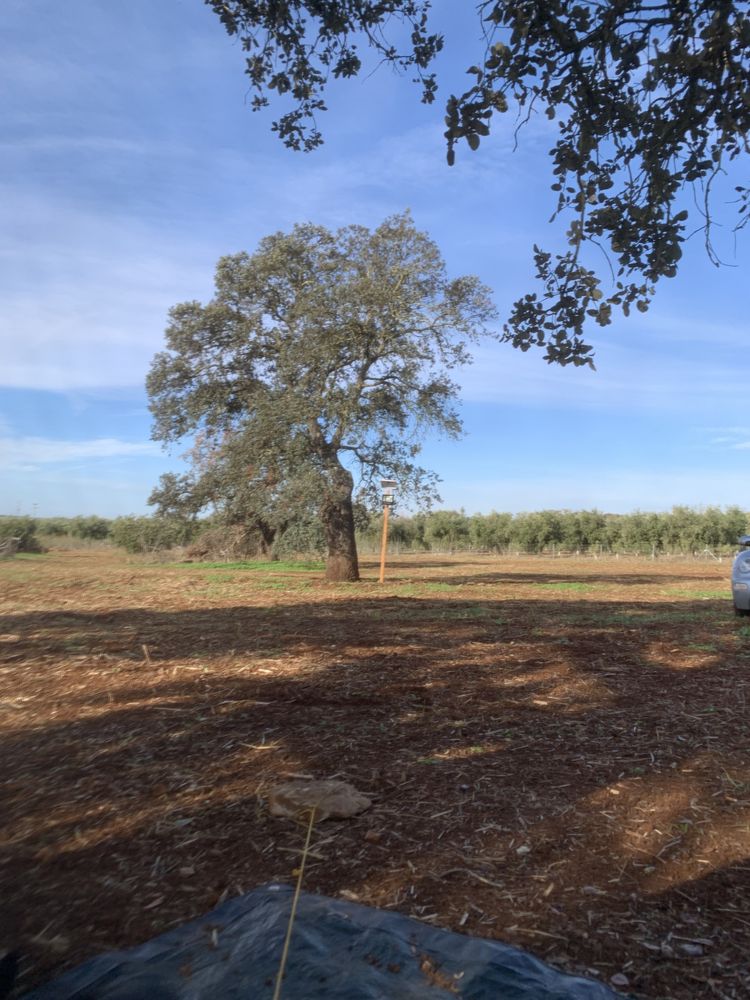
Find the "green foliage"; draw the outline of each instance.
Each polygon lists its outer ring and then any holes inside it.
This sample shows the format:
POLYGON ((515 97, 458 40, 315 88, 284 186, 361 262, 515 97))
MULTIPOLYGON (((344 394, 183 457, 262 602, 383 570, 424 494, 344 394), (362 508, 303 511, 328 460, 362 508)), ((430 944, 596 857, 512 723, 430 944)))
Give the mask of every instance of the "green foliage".
POLYGON ((514 535, 520 548, 524 551, 531 553, 544 551, 548 547, 559 545, 563 537, 561 516, 559 512, 548 510, 539 512, 521 513, 514 518, 514 535))
MULTIPOLYGON (((392 518, 389 522, 389 538, 391 543, 412 551, 428 550, 429 544, 425 538, 425 532, 426 516, 419 514, 409 518, 392 518)), ((362 531, 363 537, 379 540, 382 536, 382 516, 373 519, 368 531, 365 527, 362 531)))
MULTIPOLYGON (((194 531, 186 553, 189 558, 202 561, 221 560, 238 560, 269 555, 266 539, 257 529, 255 524, 241 525, 227 524, 214 517, 200 521, 192 520, 194 531)), ((173 515, 172 520, 181 520, 177 515, 173 515)))
MULTIPOLYGON (((273 561, 261 561, 209 562, 201 563, 200 569, 241 570, 271 572, 276 573, 321 571, 324 567, 324 563, 317 561, 289 561, 275 560, 273 561)), ((192 569, 192 567, 183 563, 174 564, 181 568, 192 569)))
MULTIPOLYGON (((583 340, 586 324, 610 324, 615 311, 647 310, 657 282, 676 275, 684 241, 696 228, 703 231, 710 261, 720 263, 711 241, 712 187, 730 162, 747 153, 750 124, 750 14, 742 0, 698 0, 651 4, 643 0, 610 3, 552 0, 485 0, 464 6, 469 17, 479 15, 478 59, 467 71, 471 84, 463 94, 448 98, 445 115, 448 164, 454 164, 458 143, 477 151, 497 115, 514 108, 521 125, 542 110, 557 130, 551 149, 554 215, 563 221, 567 250, 553 255, 535 244, 533 254, 539 289, 517 298, 504 329, 505 338, 518 348, 544 347, 547 362, 593 366, 593 348, 583 340), (603 248, 613 276, 607 291, 596 268, 603 248)), ((254 108, 266 106, 269 93, 291 97, 294 109, 273 125, 284 142, 295 149, 312 149, 322 141, 314 117, 325 109, 322 94, 330 77, 354 77, 362 70, 357 36, 391 66, 416 69, 425 101, 432 101, 437 83, 426 71, 444 42, 429 30, 430 0, 336 0, 323 4, 309 0, 206 0, 247 53, 246 70, 255 91, 254 108), (411 48, 402 53, 382 32, 393 19, 410 27, 411 48)), ((750 187, 736 187, 737 230, 750 220, 750 187)))
POLYGON ((128 516, 115 519, 111 524, 110 535, 113 543, 131 553, 152 553, 187 544, 195 536, 196 528, 194 523, 173 518, 145 517, 128 516))
POLYGON ((45 535, 52 537, 65 537, 71 533, 70 528, 71 522, 70 518, 57 517, 53 518, 47 518, 39 519, 38 523, 40 532, 45 535))
MULTIPOLYGON (((487 515, 476 514, 468 517, 462 512, 440 510, 410 518, 395 518, 389 535, 391 544, 403 550, 508 552, 519 551, 532 554, 551 551, 572 552, 617 552, 649 555, 665 552, 675 554, 698 554, 706 550, 720 552, 734 551, 738 537, 746 532, 750 516, 736 507, 698 509, 681 506, 664 513, 604 514, 595 510, 586 511, 548 510, 516 514, 493 512, 487 515)), ((376 523, 362 536, 372 547, 379 543, 380 525, 376 523)))
POLYGON ((429 0, 328 0, 324 3, 289 0, 280 5, 277 0, 204 0, 215 12, 230 35, 239 37, 246 55, 246 73, 255 92, 251 107, 256 111, 268 105, 267 91, 291 100, 293 108, 272 125, 287 146, 308 151, 320 145, 322 138, 315 123, 316 114, 326 110, 322 95, 329 78, 353 78, 361 71, 362 65, 355 38, 362 31, 379 58, 401 69, 414 69, 422 86, 422 100, 428 104, 433 100, 436 87, 434 76, 423 72, 442 47, 442 36, 426 32, 429 0), (412 47, 402 53, 387 39, 386 30, 392 20, 406 28, 412 47))
POLYGON ((512 515, 507 513, 500 513, 492 512, 488 515, 475 515, 469 518, 468 527, 470 541, 473 548, 488 551, 500 551, 508 547, 512 539, 512 515))
POLYGON ((325 535, 320 521, 314 518, 299 519, 290 522, 276 544, 274 550, 277 555, 282 558, 299 554, 324 554, 326 550, 326 542, 325 535))
POLYGON ((35 519, 25 516, 0 516, 0 542, 10 538, 15 538, 19 539, 18 551, 24 553, 39 553, 45 551, 36 536, 38 528, 38 523, 35 519))
POLYGON ((93 541, 105 541, 109 536, 111 520, 92 515, 90 516, 78 516, 71 518, 58 517, 38 519, 38 531, 44 535, 57 538, 70 537, 93 541))
POLYGON ((434 512, 425 520, 424 539, 428 547, 433 548, 453 549, 465 546, 469 538, 469 525, 468 520, 463 511, 440 510, 434 512))
POLYGON ((574 512, 562 512, 562 518, 560 526, 560 543, 561 547, 570 551, 586 551, 590 548, 605 546, 607 539, 607 518, 597 510, 574 512))
POLYGON ((105 540, 109 535, 111 522, 109 520, 95 516, 77 517, 72 520, 70 533, 74 536, 86 540, 105 540))
MULTIPOLYGON (((727 163, 746 151, 745 137, 750 127, 747 82, 750 65, 750 21, 745 4, 713 0, 651 5, 644 2, 563 4, 556 0, 484 0, 479 9, 491 29, 488 56, 474 71, 472 87, 460 97, 448 100, 447 135, 450 153, 461 138, 476 149, 472 136, 489 132, 491 119, 513 102, 530 113, 535 106, 557 121, 558 137, 551 151, 556 199, 555 216, 566 216, 568 251, 553 255, 534 247, 534 260, 543 291, 517 300, 505 330, 507 339, 524 351, 533 345, 545 346, 547 361, 591 365, 591 349, 581 337, 588 318, 601 325, 610 324, 614 308, 646 310, 658 280, 676 275, 682 244, 691 230, 681 194, 687 185, 696 187, 698 226, 704 229, 709 257, 718 264, 710 239, 710 188, 727 163), (587 245, 606 249, 614 264, 614 288, 605 296, 598 275, 580 256, 587 245)), ((740 190, 740 227, 747 219, 747 191, 740 190)))
POLYGON ((353 225, 334 232, 309 224, 264 238, 256 252, 221 258, 216 270, 216 296, 208 303, 186 302, 171 309, 166 350, 155 357, 147 382, 156 439, 169 443, 194 435, 191 473, 164 477, 151 499, 163 514, 194 515, 212 505, 228 523, 250 524, 275 536, 305 529, 316 516, 324 532, 330 578, 357 579, 353 469, 358 473, 358 498, 366 507, 379 504, 379 477, 397 478, 401 492, 426 505, 436 497, 435 476, 415 463, 421 437, 428 429, 456 436, 462 428, 455 407, 457 387, 450 377, 451 370, 469 361, 467 343, 477 340, 494 314, 486 290, 474 277, 448 278, 437 247, 405 214, 387 219, 374 231, 353 225))

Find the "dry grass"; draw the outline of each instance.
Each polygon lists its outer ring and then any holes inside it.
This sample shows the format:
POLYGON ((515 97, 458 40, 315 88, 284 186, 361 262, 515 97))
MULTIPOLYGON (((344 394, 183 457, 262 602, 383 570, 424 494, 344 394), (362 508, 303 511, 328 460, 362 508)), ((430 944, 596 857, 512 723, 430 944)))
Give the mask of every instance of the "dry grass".
POLYGON ((299 826, 267 815, 263 791, 282 776, 344 777, 376 800, 374 808, 353 820, 315 828, 305 888, 397 909, 435 924, 515 943, 566 969, 623 984, 637 996, 677 1000, 699 997, 746 998, 750 993, 750 752, 747 724, 750 629, 731 615, 727 564, 521 559, 402 557, 383 587, 372 563, 361 585, 326 585, 321 573, 144 565, 114 552, 89 550, 15 560, 0 567, 0 721, 4 768, 2 945, 19 943, 26 955, 24 989, 100 950, 133 944, 211 908, 218 900, 272 879, 291 881, 301 841, 299 826))

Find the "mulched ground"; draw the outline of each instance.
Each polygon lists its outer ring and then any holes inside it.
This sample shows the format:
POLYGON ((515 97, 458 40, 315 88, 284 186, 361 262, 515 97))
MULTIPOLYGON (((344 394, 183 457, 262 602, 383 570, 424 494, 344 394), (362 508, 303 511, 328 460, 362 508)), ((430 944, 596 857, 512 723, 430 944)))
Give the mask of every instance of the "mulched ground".
POLYGON ((374 807, 354 820, 322 822, 315 830, 304 888, 394 909, 439 926, 514 943, 568 971, 599 977, 637 996, 665 1000, 750 997, 750 738, 747 719, 750 620, 732 617, 726 563, 424 556, 395 559, 386 585, 377 585, 377 566, 365 563, 361 585, 326 585, 320 573, 149 565, 106 550, 54 553, 0 564, 0 745, 2 765, 0 946, 18 944, 25 954, 21 987, 26 990, 101 950, 132 945, 210 909, 221 900, 271 880, 292 881, 305 833, 294 821, 269 817, 264 797, 271 785, 292 775, 345 778, 375 799, 374 807))

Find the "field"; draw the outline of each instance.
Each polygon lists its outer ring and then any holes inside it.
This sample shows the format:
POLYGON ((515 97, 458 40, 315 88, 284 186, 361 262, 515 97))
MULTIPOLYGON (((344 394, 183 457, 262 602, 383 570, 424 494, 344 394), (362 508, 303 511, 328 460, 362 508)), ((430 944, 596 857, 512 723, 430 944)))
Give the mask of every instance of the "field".
POLYGON ((667 1000, 750 997, 750 732, 748 718, 750 620, 732 617, 727 563, 416 555, 395 559, 383 587, 371 562, 358 585, 329 585, 317 565, 158 565, 102 550, 53 553, 0 563, 0 733, 3 767, 0 945, 19 944, 26 957, 21 985, 24 990, 103 949, 132 945, 211 908, 220 900, 271 880, 292 881, 305 831, 292 821, 269 817, 263 795, 277 780, 291 775, 342 776, 375 799, 372 809, 353 820, 321 823, 315 831, 304 888, 398 910, 439 926, 512 942, 569 971, 600 977, 637 996, 667 1000))

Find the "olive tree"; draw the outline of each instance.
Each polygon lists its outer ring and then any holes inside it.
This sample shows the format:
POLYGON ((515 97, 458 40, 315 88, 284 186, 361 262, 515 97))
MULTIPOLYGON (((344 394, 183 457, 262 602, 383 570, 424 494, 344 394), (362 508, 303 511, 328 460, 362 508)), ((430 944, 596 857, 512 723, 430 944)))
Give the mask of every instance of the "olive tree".
POLYGON ((468 344, 485 334, 494 314, 488 292, 475 277, 449 278, 437 246, 405 214, 389 218, 372 231, 357 225, 333 231, 309 223, 263 238, 255 252, 223 257, 217 265, 214 296, 208 303, 186 302, 171 309, 165 350, 155 357, 147 381, 156 439, 168 444, 196 435, 231 467, 236 490, 248 489, 248 509, 270 512, 271 519, 314 507, 326 537, 328 580, 358 580, 358 566, 354 530, 354 494, 373 504, 379 476, 394 477, 419 505, 436 498, 436 476, 415 463, 425 431, 457 435, 462 428, 456 408, 457 390, 450 371, 469 362, 468 344))

